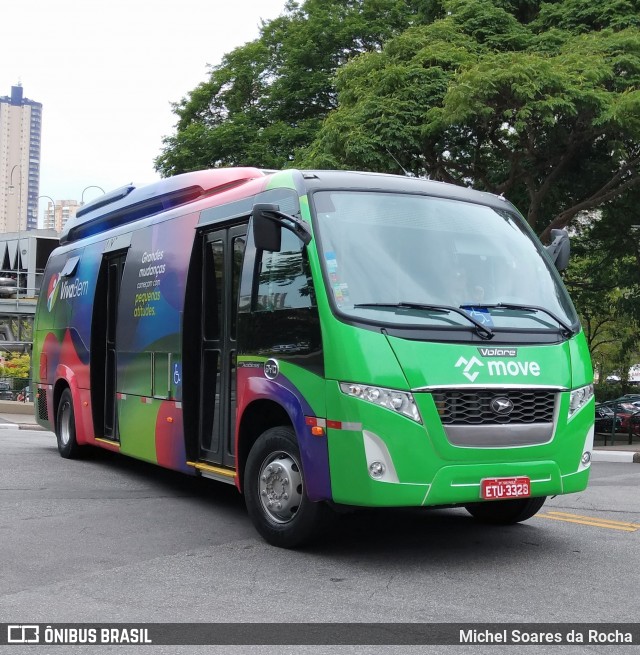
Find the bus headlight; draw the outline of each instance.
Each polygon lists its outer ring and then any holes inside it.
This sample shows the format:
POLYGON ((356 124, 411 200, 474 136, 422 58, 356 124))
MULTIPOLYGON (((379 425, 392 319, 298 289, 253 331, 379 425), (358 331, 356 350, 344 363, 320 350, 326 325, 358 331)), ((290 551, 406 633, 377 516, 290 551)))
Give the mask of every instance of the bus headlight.
POLYGON ((422 423, 421 417, 412 394, 408 392, 397 390, 357 384, 341 382, 340 387, 343 393, 386 408, 391 410, 419 423, 422 423))
POLYGON ((571 391, 570 396, 570 403, 568 415, 569 419, 578 411, 593 397, 594 393, 593 383, 571 391))

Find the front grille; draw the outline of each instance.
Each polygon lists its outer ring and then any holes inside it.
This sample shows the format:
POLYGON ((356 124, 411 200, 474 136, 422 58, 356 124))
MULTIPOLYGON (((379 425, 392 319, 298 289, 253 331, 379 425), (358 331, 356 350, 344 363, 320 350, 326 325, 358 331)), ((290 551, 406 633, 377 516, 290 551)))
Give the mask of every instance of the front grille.
POLYGON ((434 392, 433 397, 442 421, 443 425, 483 425, 552 423, 555 405, 556 392, 548 390, 516 389, 481 389, 477 390, 446 390, 434 392), (491 402, 497 399, 507 399, 513 403, 513 409, 508 413, 500 414, 492 409, 491 402))
POLYGON ((37 391, 37 403, 38 417, 42 420, 48 421, 47 398, 47 391, 43 388, 39 388, 37 391))

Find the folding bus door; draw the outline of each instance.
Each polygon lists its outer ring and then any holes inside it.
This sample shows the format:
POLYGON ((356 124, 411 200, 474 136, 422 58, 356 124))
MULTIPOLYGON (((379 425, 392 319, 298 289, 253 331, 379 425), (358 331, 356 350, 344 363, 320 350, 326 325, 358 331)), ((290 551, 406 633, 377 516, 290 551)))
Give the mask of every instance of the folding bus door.
POLYGON ((235 450, 234 445, 236 398, 235 392, 236 378, 236 325, 239 281, 245 244, 246 224, 216 230, 203 235, 202 244, 203 249, 201 322, 200 337, 200 428, 199 459, 208 462, 230 468, 235 467, 235 450))
POLYGON ((92 403, 94 407, 94 424, 96 436, 115 441, 119 440, 116 409, 117 362, 116 357, 116 335, 121 282, 126 256, 126 251, 104 253, 98 279, 92 321, 91 378, 92 403))

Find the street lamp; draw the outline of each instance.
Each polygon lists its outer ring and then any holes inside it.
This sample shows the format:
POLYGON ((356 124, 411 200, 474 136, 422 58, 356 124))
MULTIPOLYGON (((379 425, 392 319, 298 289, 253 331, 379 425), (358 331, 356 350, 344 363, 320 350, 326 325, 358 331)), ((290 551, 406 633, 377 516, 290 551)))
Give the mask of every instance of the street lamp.
POLYGON ((53 221, 54 225, 54 230, 55 228, 55 201, 49 196, 45 194, 41 194, 43 195, 38 196, 38 201, 42 198, 47 198, 50 202, 52 206, 53 221))
POLYGON ((92 188, 98 189, 103 193, 101 194, 105 194, 105 191, 99 186, 95 185, 91 185, 84 188, 82 192, 80 206, 84 205, 84 195, 85 191, 92 188))

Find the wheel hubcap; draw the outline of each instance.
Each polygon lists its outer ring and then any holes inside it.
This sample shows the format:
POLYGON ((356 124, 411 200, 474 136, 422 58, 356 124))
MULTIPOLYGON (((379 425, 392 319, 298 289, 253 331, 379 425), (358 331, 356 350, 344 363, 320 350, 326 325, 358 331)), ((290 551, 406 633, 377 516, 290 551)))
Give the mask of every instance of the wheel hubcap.
POLYGON ((70 438, 70 407, 68 403, 66 403, 61 407, 60 428, 60 437, 62 444, 66 446, 69 442, 70 438))
POLYGON ((271 453, 265 460, 260 468, 258 484, 261 504, 266 514, 273 520, 279 523, 285 523, 293 520, 300 506, 302 499, 302 478, 299 464, 291 455, 285 452, 271 453))

